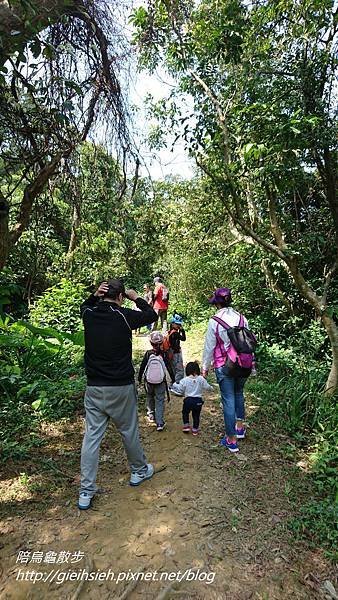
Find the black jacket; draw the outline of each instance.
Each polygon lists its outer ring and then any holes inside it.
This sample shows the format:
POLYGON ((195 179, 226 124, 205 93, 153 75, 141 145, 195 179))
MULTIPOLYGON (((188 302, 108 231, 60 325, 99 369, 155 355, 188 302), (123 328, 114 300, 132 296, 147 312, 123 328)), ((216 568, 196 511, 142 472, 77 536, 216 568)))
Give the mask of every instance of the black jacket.
POLYGON ((172 349, 173 353, 179 353, 181 350, 180 341, 186 341, 186 336, 185 331, 183 327, 179 330, 175 331, 172 330, 169 332, 170 346, 172 349))
MULTIPOLYGON (((153 350, 148 350, 144 355, 143 359, 140 366, 138 378, 138 381, 141 382, 143 374, 146 368, 149 358, 151 354, 158 354, 153 350)), ((172 383, 175 381, 175 375, 171 364, 165 352, 160 352, 160 357, 161 355, 163 359, 167 370, 171 379, 172 383)))
POLYGON ((81 306, 81 315, 83 319, 85 335, 85 363, 87 378, 87 385, 92 386, 119 386, 133 384, 135 371, 132 362, 132 331, 156 321, 157 315, 150 305, 141 298, 137 298, 135 303, 139 311, 124 308, 113 302, 102 301, 92 294, 81 306))

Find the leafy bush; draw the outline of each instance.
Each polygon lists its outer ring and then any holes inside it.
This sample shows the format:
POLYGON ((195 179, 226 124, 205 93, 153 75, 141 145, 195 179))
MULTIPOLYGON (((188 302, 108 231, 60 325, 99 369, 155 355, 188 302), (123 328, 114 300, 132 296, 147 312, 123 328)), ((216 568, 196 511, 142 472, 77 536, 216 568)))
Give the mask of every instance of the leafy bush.
POLYGON ((337 492, 337 476, 338 462, 337 439, 337 428, 334 430, 325 429, 320 436, 313 436, 316 440, 313 450, 310 456, 310 463, 312 468, 310 477, 314 486, 315 498, 305 504, 301 507, 299 516, 291 520, 290 525, 294 532, 299 535, 304 536, 312 540, 314 544, 319 543, 324 547, 329 557, 333 559, 337 559, 338 537, 338 532, 336 526, 338 501, 337 492))
POLYGON ((260 378, 249 380, 248 388, 255 395, 274 427, 282 427, 309 453, 309 473, 315 498, 301 506, 300 514, 289 523, 293 531, 305 536, 322 545, 331 557, 334 548, 338 541, 337 532, 333 527, 337 488, 337 468, 338 464, 337 443, 338 417, 335 398, 326 396, 323 392, 328 366, 326 361, 309 358, 309 352, 318 356, 323 340, 321 328, 315 323, 311 323, 308 331, 299 331, 294 340, 296 346, 286 345, 261 343, 258 349, 258 365, 260 378), (306 348, 307 341, 307 353, 301 351, 302 347, 306 348))
POLYGON ((5 267, 0 273, 0 315, 4 316, 6 312, 16 313, 21 315, 26 311, 26 306, 23 301, 24 291, 24 287, 20 285, 18 276, 9 267, 5 267))
POLYGON ((63 332, 74 332, 80 329, 81 325, 80 312, 80 306, 88 294, 84 285, 80 283, 75 283, 66 279, 62 279, 58 284, 46 290, 42 296, 34 302, 34 306, 30 311, 30 317, 33 324, 45 327, 54 327, 63 332))
POLYGON ((26 322, 13 322, 10 318, 0 319, 0 391, 1 453, 3 460, 9 457, 18 458, 26 456, 30 448, 42 443, 37 434, 41 417, 51 420, 71 414, 77 405, 85 386, 82 361, 82 353, 79 349, 83 344, 83 332, 71 334, 58 332, 50 328, 38 328, 26 322))
POLYGON ((4 394, 0 394, 0 452, 1 460, 4 462, 9 459, 22 459, 27 457, 32 448, 42 445, 43 443, 39 436, 39 419, 34 418, 30 406, 14 398, 12 398, 4 394))

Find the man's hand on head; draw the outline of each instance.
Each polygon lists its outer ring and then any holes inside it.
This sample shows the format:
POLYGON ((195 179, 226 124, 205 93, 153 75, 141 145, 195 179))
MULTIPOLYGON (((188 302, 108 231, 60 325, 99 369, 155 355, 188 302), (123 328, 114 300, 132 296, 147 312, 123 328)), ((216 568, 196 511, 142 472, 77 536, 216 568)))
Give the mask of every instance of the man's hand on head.
POLYGON ((135 301, 139 296, 139 295, 136 291, 132 289, 129 289, 125 291, 125 294, 126 298, 131 299, 129 300, 135 301))
POLYGON ((99 297, 103 297, 107 292, 109 288, 108 289, 108 284, 105 280, 105 282, 102 282, 94 294, 94 296, 99 297))

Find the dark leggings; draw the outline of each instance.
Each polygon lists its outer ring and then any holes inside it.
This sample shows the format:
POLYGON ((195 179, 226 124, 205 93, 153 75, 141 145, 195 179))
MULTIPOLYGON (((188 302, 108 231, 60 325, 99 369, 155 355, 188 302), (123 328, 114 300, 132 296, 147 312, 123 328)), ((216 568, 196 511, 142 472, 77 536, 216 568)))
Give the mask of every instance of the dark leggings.
POLYGON ((189 418, 190 412, 192 412, 193 424, 193 429, 199 429, 200 416, 201 410, 204 402, 201 397, 187 397, 184 399, 182 412, 183 424, 185 425, 189 424, 189 418))

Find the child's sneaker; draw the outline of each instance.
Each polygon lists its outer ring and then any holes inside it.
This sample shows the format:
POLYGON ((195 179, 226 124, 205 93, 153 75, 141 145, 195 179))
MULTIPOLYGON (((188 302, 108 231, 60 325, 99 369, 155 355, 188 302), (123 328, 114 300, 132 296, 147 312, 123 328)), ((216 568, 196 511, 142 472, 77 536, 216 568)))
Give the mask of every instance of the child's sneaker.
POLYGON ((181 397, 185 395, 174 390, 173 387, 169 387, 170 394, 171 393, 172 393, 177 396, 181 397))
POLYGON ((240 428, 236 428, 236 435, 237 439, 244 439, 246 435, 246 428, 244 427, 240 428))
POLYGON ((92 499, 93 497, 88 495, 86 492, 81 492, 79 496, 78 504, 78 508, 81 510, 86 510, 90 508, 92 503, 92 499))
POLYGON ((192 434, 193 436, 197 436, 198 435, 200 430, 198 429, 196 429, 192 428, 192 434))
POLYGON ((156 427, 157 431, 163 431, 166 425, 164 422, 156 425, 158 426, 156 427))
POLYGON ((190 433, 191 429, 189 424, 184 424, 182 430, 185 433, 190 433))
POLYGON ((149 424, 153 424, 155 423, 155 419, 153 415, 150 414, 146 416, 147 421, 149 424))
POLYGON ((130 482, 129 482, 131 486, 136 486, 140 485, 143 481, 150 479, 153 476, 154 472, 154 468, 152 464, 148 463, 147 465, 147 469, 145 473, 141 473, 133 472, 131 474, 130 482))
POLYGON ((224 438, 222 438, 220 442, 220 445, 227 448, 230 452, 234 453, 239 452, 239 448, 238 447, 237 442, 230 442, 228 438, 226 437, 224 438))

